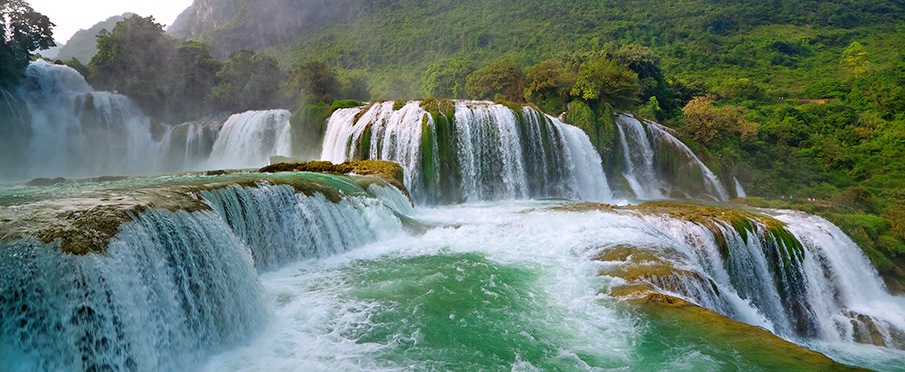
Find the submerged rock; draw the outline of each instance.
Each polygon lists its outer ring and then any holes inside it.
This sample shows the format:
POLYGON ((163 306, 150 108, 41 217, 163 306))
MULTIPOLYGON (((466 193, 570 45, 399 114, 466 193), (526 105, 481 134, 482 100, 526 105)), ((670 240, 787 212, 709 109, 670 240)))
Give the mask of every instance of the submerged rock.
POLYGON ((677 294, 687 298, 698 298, 702 295, 694 292, 702 290, 711 291, 710 295, 719 296, 719 290, 713 282, 698 272, 679 267, 670 255, 679 253, 660 249, 649 249, 625 246, 607 248, 594 259, 611 264, 602 270, 600 275, 611 276, 624 280, 624 284, 610 288, 609 294, 643 312, 659 327, 670 328, 686 337, 700 338, 699 342, 711 343, 720 347, 726 347, 769 370, 800 371, 858 371, 863 369, 847 366, 836 362, 820 353, 785 340, 763 328, 739 322, 717 312, 676 296, 677 294))
POLYGON ((683 337, 695 339, 699 342, 709 344, 715 348, 727 348, 737 355, 758 365, 766 370, 779 371, 870 371, 866 369, 841 364, 820 353, 795 344, 776 336, 763 328, 749 325, 731 319, 709 309, 697 306, 679 298, 661 293, 652 293, 642 297, 628 301, 649 318, 655 325, 679 334, 683 337))

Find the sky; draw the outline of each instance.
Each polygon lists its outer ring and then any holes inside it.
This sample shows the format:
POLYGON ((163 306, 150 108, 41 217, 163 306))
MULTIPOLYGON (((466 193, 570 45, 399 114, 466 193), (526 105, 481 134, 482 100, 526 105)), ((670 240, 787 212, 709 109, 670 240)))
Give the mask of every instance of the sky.
POLYGON ((27 0, 33 9, 49 17, 50 21, 56 25, 53 30, 53 36, 56 41, 64 43, 76 32, 81 29, 87 29, 95 24, 113 16, 129 12, 135 13, 144 17, 153 15, 157 23, 163 24, 165 28, 171 24, 181 12, 191 5, 192 0, 27 0))

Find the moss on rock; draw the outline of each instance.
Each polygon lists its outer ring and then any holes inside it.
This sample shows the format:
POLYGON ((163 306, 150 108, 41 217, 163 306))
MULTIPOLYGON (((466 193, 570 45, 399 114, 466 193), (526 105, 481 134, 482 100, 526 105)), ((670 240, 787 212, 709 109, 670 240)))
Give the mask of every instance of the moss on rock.
POLYGON ((336 164, 326 161, 314 161, 298 163, 283 163, 268 165, 258 171, 264 173, 287 172, 314 172, 323 173, 346 174, 355 173, 353 174, 372 176, 382 180, 395 187, 408 196, 404 183, 403 168, 399 165, 392 162, 380 160, 362 160, 336 164))
POLYGON ((785 340, 762 328, 738 322, 708 309, 700 307, 678 298, 666 294, 654 293, 641 298, 629 300, 628 303, 635 305, 634 309, 643 312, 663 333, 680 335, 706 343, 716 348, 722 348, 765 370, 777 371, 869 371, 862 368, 849 366, 836 362, 822 354, 785 340))

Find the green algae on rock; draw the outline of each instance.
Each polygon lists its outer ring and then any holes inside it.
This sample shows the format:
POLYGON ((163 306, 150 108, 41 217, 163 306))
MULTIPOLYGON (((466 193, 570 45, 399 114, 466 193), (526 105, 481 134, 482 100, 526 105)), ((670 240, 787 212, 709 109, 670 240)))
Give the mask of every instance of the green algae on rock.
POLYGON ((700 307, 678 298, 663 294, 650 294, 642 298, 628 301, 634 306, 632 311, 637 311, 643 314, 649 323, 650 329, 667 339, 689 339, 717 350, 725 350, 765 370, 776 371, 868 371, 868 370, 839 363, 820 353, 785 340, 760 327, 753 326, 736 321, 708 309, 700 307))
POLYGON ((819 353, 785 340, 762 328, 739 322, 716 312, 670 294, 664 293, 663 289, 685 295, 687 287, 680 284, 692 281, 699 282, 698 287, 713 291, 719 296, 719 290, 713 282, 697 272, 678 267, 668 253, 627 246, 609 247, 594 259, 615 264, 602 270, 599 274, 624 279, 624 284, 610 288, 609 295, 632 306, 633 311, 641 311, 659 332, 667 332, 683 338, 691 337, 717 348, 729 348, 746 360, 768 370, 801 371, 859 371, 863 369, 842 365, 819 353))
POLYGON ((392 162, 379 160, 361 160, 334 164, 328 161, 314 161, 294 163, 279 163, 266 166, 260 169, 259 172, 264 173, 289 172, 312 172, 342 174, 353 174, 365 176, 371 176, 388 183, 407 195, 409 195, 403 183, 403 168, 397 164, 392 162))

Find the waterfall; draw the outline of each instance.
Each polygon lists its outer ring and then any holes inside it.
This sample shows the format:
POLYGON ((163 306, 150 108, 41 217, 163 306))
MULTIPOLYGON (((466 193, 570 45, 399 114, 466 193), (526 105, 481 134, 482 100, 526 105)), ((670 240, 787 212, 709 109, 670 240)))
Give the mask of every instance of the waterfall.
POLYGON ((139 108, 125 96, 107 92, 95 92, 76 71, 68 67, 53 65, 42 60, 29 64, 18 92, 26 104, 30 119, 28 137, 16 139, 27 143, 24 155, 26 166, 25 177, 74 177, 113 174, 131 174, 158 169, 157 156, 160 150, 160 143, 153 137, 151 120, 142 114, 139 108))
POLYGON ((619 134, 623 158, 622 174, 637 199, 650 200, 672 198, 686 198, 690 199, 703 198, 719 201, 729 200, 728 192, 715 176, 687 146, 670 134, 668 129, 658 124, 650 122, 642 122, 630 115, 616 115, 616 123, 619 134))
MULTIPOLYGON (((386 236, 386 231, 400 231, 401 226, 392 213, 392 209, 380 207, 380 201, 372 199, 346 198, 336 203, 329 201, 321 193, 310 196, 299 194, 290 186, 270 186, 262 185, 256 188, 246 188, 235 186, 202 193, 204 199, 242 240, 251 251, 256 266, 259 270, 270 269, 288 263, 310 258, 320 258, 340 253, 386 236)), ((372 186, 401 195, 395 188, 372 186)))
POLYGON ((737 178, 733 177, 734 185, 735 185, 736 195, 737 198, 746 198, 747 196, 745 191, 741 184, 738 180, 737 178))
POLYGON ((249 252, 223 222, 212 212, 187 213, 152 210, 142 214, 134 222, 123 225, 105 254, 78 256, 59 253, 52 245, 40 244, 32 238, 0 242, 0 347, 0 369, 7 371, 174 371, 190 369, 208 354, 240 343, 268 321, 268 306, 256 276, 249 252))
POLYGON ((290 112, 285 110, 267 110, 265 111, 249 111, 231 116, 223 125, 213 146, 208 164, 208 168, 245 168, 260 167, 268 164, 269 157, 274 155, 291 156, 292 147, 289 122, 290 112))
POLYGON ((674 294, 743 322, 764 327, 779 336, 801 342, 848 343, 866 343, 905 350, 905 304, 888 293, 874 268, 857 245, 836 227, 823 218, 798 212, 782 212, 774 217, 786 225, 780 229, 792 235, 784 237, 782 231, 771 230, 761 223, 752 220, 748 227, 719 222, 717 232, 699 224, 660 216, 644 216, 644 220, 660 229, 677 241, 673 244, 688 260, 680 263, 700 272, 708 280, 700 280, 692 277, 666 278, 653 278, 651 283, 662 291, 674 294))
POLYGON ((174 172, 179 171, 205 169, 209 158, 222 126, 223 122, 203 120, 183 123, 169 128, 163 140, 161 157, 164 171, 174 172))
POLYGON ((517 112, 503 105, 477 101, 453 101, 448 112, 428 113, 417 100, 396 108, 396 102, 383 102, 364 107, 337 110, 329 120, 321 158, 333 162, 369 158, 395 161, 405 169, 405 184, 417 201, 430 204, 466 201, 560 197, 607 202, 611 197, 599 156, 581 130, 527 107, 517 112))
POLYGON ((108 175, 131 175, 219 168, 246 168, 266 165, 270 155, 291 155, 293 150, 289 128, 289 112, 284 110, 251 111, 230 116, 225 123, 215 120, 202 120, 173 125, 157 122, 146 116, 134 102, 124 95, 94 90, 77 71, 71 68, 37 60, 29 65, 19 88, 13 93, 3 91, 0 106, 0 161, 3 171, 0 180, 19 180, 40 177, 84 177, 108 175))
MULTIPOLYGON (((194 212, 148 209, 121 226, 104 253, 80 256, 60 253, 58 243, 42 244, 32 237, 14 240, 0 240, 0 371, 173 371, 194 370, 212 355, 244 343, 270 322, 273 305, 261 286, 257 272, 275 269, 288 263, 341 253, 376 240, 391 238, 402 231, 401 224, 391 209, 347 177, 313 174, 303 180, 346 191, 335 203, 319 192, 306 196, 291 186, 260 183, 253 187, 228 186, 199 192, 196 196, 214 209, 194 212)), ((368 186, 394 200, 403 196, 394 187, 368 186)))

